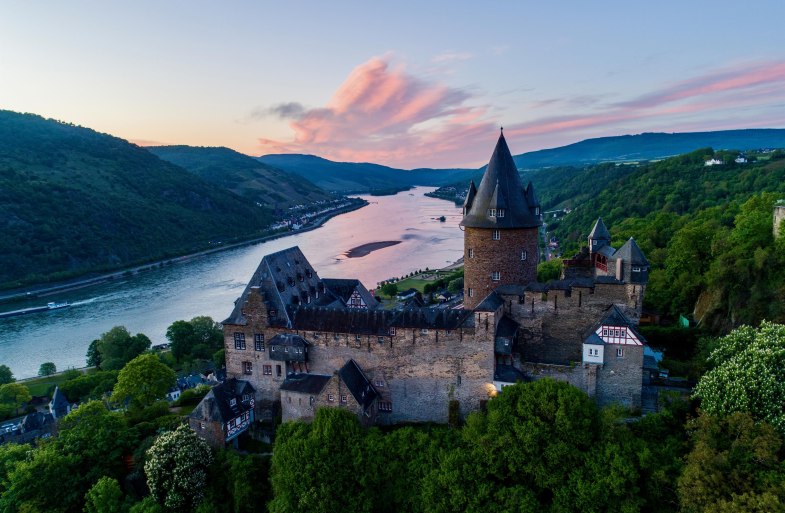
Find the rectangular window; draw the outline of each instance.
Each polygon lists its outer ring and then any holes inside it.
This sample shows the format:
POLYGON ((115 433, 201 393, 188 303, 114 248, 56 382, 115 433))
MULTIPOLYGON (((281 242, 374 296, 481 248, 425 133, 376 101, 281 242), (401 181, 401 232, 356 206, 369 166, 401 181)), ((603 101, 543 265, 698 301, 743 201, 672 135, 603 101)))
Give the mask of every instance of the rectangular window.
POLYGON ((328 394, 328 402, 333 402, 335 401, 335 397, 334 394, 328 394))
POLYGON ((361 335, 357 334, 356 336, 355 334, 355 340, 359 342, 360 340, 361 342, 361 335))
POLYGON ((340 399, 341 404, 347 404, 347 395, 342 395, 341 394, 340 399))
POLYGON ((521 261, 525 261, 527 258, 527 252, 528 251, 524 250, 521 253, 521 261))
POLYGON ((469 297, 473 297, 473 290, 472 288, 468 288, 468 295, 469 297))
POLYGON ((272 366, 270 365, 263 365, 263 374, 266 375, 272 375, 272 366))
POLYGON ((396 334, 396 328, 394 327, 390 327, 389 329, 389 333, 391 336, 395 336, 396 334))
POLYGON ((258 351, 263 351, 265 350, 264 341, 264 334, 254 334, 254 340, 255 350, 258 351))
POLYGON ((237 403, 236 399, 232 398, 231 400, 230 398, 230 406, 236 406, 236 401, 237 403))
POLYGON ((244 374, 252 374, 252 362, 243 362, 244 372, 244 374))
POLYGON ((498 209, 497 213, 497 217, 501 218, 505 217, 505 210, 503 209, 498 209))
POLYGON ((245 334, 243 333, 235 332, 234 335, 234 341, 235 349, 240 350, 244 350, 246 349, 245 338, 245 334))
POLYGON ((500 281, 500 272, 498 271, 493 271, 491 277, 493 282, 494 281, 500 281))
POLYGON ((496 217, 496 209, 488 209, 488 216, 491 217, 496 217))
POLYGON ((500 230, 493 230, 492 235, 492 240, 500 240, 500 230))
POLYGON ((603 336, 608 336, 608 331, 607 329, 603 329, 603 336))
POLYGON ((617 348, 616 355, 618 357, 623 357, 624 355, 624 349, 620 347, 621 348, 617 348))
POLYGON ((378 403, 378 407, 379 411, 386 412, 392 412, 392 403, 388 401, 381 401, 378 403))
POLYGON ((377 379, 379 378, 375 379, 374 385, 377 387, 383 387, 384 385, 384 383, 382 379, 377 379))
POLYGON ((377 342, 381 344, 385 342, 385 338, 381 336, 380 336, 378 337, 377 338, 377 342))
POLYGON ((283 374, 282 373, 281 365, 276 365, 276 376, 279 377, 283 374))
POLYGON ((473 258, 473 250, 472 248, 468 248, 467 253, 468 258, 473 258))
POLYGON ((639 267, 632 267, 632 272, 641 272, 641 268, 639 267))

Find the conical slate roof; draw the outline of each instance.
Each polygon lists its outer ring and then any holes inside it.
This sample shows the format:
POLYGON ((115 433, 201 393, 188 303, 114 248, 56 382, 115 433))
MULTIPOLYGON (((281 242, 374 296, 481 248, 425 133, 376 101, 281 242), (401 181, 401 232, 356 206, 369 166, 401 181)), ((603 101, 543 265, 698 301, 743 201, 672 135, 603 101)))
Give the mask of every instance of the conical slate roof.
POLYGON ((601 218, 598 218, 589 236, 589 240, 602 240, 609 241, 611 240, 611 236, 608 230, 603 222, 601 218))
POLYGON ((620 259, 633 265, 638 266, 649 266, 649 263, 644 255, 642 251, 631 236, 630 239, 620 248, 614 253, 613 258, 617 260, 620 259))
POLYGON ((518 172, 507 144, 502 133, 498 141, 485 173, 478 188, 472 199, 471 188, 467 197, 465 214, 461 225, 466 227, 483 228, 538 228, 542 223, 538 210, 534 210, 540 205, 530 204, 527 198, 531 198, 536 201, 533 186, 529 187, 528 191, 522 186, 518 172), (490 217, 487 210, 504 208, 504 216, 490 217))

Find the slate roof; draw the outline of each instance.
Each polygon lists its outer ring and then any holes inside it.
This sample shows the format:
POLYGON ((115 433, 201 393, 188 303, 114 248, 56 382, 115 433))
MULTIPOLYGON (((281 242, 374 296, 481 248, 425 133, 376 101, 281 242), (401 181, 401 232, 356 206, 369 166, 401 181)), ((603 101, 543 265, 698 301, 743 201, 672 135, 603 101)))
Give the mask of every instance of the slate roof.
POLYGON ((331 376, 323 375, 300 373, 287 375, 286 379, 280 387, 281 390, 313 395, 321 393, 324 388, 331 378, 331 376))
POLYGON ((471 311, 463 310, 424 308, 417 308, 394 310, 373 309, 375 310, 302 306, 289 308, 288 314, 292 321, 292 329, 307 331, 380 335, 388 335, 390 327, 451 330, 470 325, 472 318, 471 311))
POLYGON ((305 347, 309 344, 304 338, 298 335, 289 333, 284 333, 282 334, 278 334, 273 337, 268 341, 270 346, 276 345, 295 347, 305 347))
POLYGON ((525 374, 513 366, 504 364, 497 364, 494 373, 494 381, 497 381, 509 383, 515 383, 519 381, 526 382, 530 380, 525 374))
POLYGON ((488 312, 494 312, 505 303, 503 300, 496 292, 497 291, 493 291, 484 298, 480 304, 475 307, 475 311, 488 312))
POLYGON ((351 358, 339 371, 339 375, 355 399, 362 407, 364 411, 368 409, 376 399, 378 397, 378 393, 367 378, 357 363, 351 358))
POLYGON ((71 406, 64 394, 60 391, 57 385, 52 397, 51 404, 50 402, 51 409, 57 412, 62 411, 66 411, 71 406))
POLYGON ((534 213, 539 204, 531 204, 527 197, 536 202, 536 196, 532 185, 527 189, 523 189, 517 169, 503 134, 501 134, 489 163, 475 195, 471 194, 471 187, 465 203, 467 207, 461 225, 466 227, 483 228, 535 228, 542 225, 541 216, 534 213), (505 208, 505 217, 488 217, 489 208, 505 208))
POLYGON ((646 339, 639 331, 636 325, 632 323, 620 309, 614 304, 609 307, 603 317, 588 330, 584 336, 584 343, 601 344, 605 343, 601 338, 596 335, 596 331, 603 325, 610 326, 621 326, 631 330, 640 341, 645 344, 646 339), (593 335, 600 340, 596 342, 587 342, 593 335))
POLYGON ((649 263, 642 251, 632 237, 614 253, 613 258, 616 259, 621 259, 626 262, 636 266, 649 266, 649 263))
POLYGON ((25 416, 20 423, 20 428, 23 433, 29 433, 29 432, 46 428, 55 423, 52 413, 33 412, 25 416))
POLYGON ((598 218, 592 230, 589 235, 589 239, 594 240, 602 240, 609 241, 611 240, 611 236, 607 228, 601 218, 598 218))
POLYGON ((616 252, 616 250, 612 247, 608 245, 604 246, 603 246, 595 251, 597 253, 609 258, 613 257, 616 252))
POLYGON ((225 423, 244 412, 252 409, 250 402, 241 400, 244 394, 254 397, 255 389, 248 381, 232 378, 213 387, 192 412, 190 418, 205 419, 221 423, 225 423), (231 399, 235 400, 233 405, 231 399))
POLYGON ((368 308, 377 308, 378 302, 362 283, 356 279, 323 279, 322 281, 327 293, 331 294, 345 305, 348 304, 353 292, 357 290, 368 308))

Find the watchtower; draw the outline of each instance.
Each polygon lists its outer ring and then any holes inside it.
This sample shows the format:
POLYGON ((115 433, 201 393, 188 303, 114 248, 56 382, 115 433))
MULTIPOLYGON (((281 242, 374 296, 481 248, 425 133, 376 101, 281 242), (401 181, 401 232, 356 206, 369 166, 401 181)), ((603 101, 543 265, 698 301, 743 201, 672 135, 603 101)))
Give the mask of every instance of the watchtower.
POLYGON ((464 205, 461 226, 465 228, 464 243, 464 308, 473 309, 492 291, 501 285, 514 284, 524 285, 531 281, 535 281, 539 256, 538 240, 539 228, 542 224, 541 207, 531 182, 525 189, 521 184, 518 172, 502 132, 478 188, 472 180, 464 205))

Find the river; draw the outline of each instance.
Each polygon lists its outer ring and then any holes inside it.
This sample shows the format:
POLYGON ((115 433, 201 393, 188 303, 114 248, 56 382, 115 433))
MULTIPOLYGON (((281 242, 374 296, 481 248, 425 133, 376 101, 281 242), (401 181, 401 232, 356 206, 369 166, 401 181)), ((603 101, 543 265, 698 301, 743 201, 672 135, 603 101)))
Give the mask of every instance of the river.
MULTIPOLYGON (((123 325, 134 334, 140 332, 146 334, 154 344, 166 342, 165 331, 173 321, 207 315, 218 321, 225 319, 264 255, 298 245, 322 278, 359 278, 370 290, 380 281, 419 269, 444 267, 463 256, 463 234, 458 225, 461 219, 461 211, 450 202, 423 196, 436 188, 420 187, 392 196, 363 196, 371 204, 358 210, 332 218, 316 230, 196 258, 111 282, 54 296, 47 301, 70 301, 72 307, 0 320, 0 364, 7 364, 17 378, 35 376, 41 363, 51 361, 60 369, 85 366, 85 355, 90 342, 114 326, 123 325), (351 249, 372 242, 397 240, 402 243, 380 249, 358 258, 348 258, 344 254, 351 249), (445 223, 437 220, 445 215, 445 223)), ((2 309, 9 310, 40 305, 46 301, 38 300, 29 304, 2 305, 2 309)))

